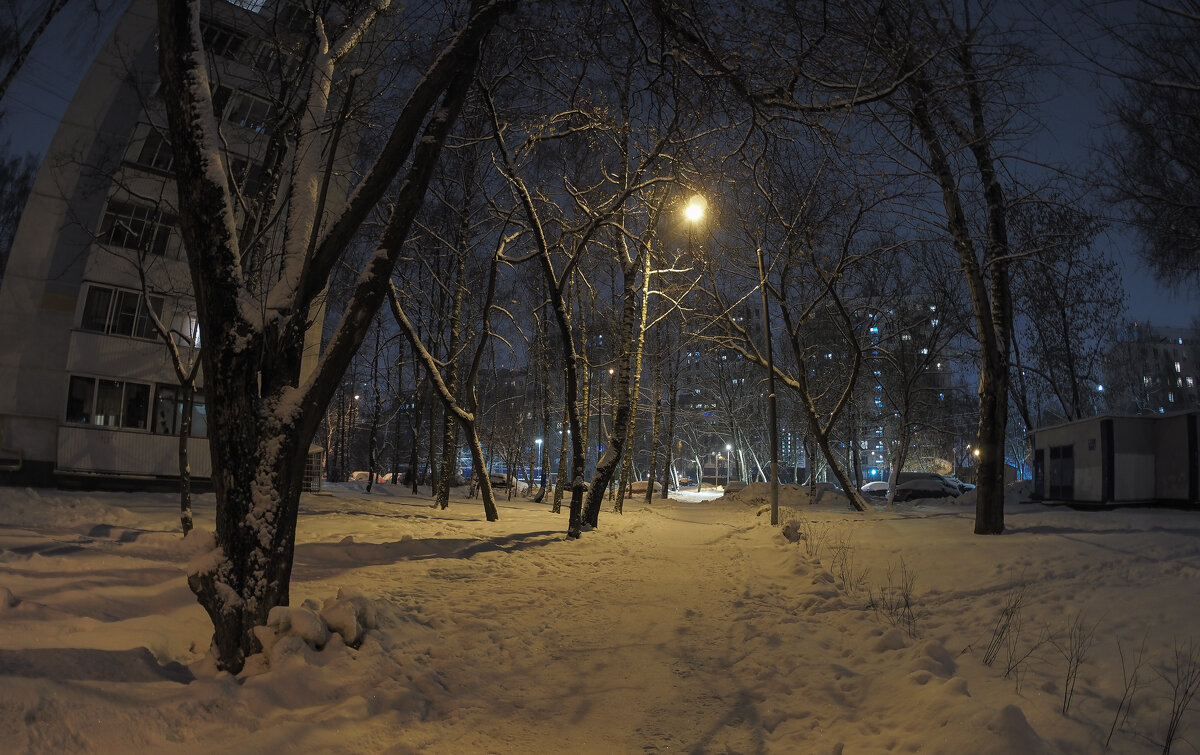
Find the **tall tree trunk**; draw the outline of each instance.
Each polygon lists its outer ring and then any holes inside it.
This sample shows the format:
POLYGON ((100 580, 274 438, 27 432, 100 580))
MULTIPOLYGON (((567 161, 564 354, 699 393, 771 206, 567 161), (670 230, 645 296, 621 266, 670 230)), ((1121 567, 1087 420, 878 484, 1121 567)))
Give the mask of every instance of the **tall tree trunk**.
POLYGON ((637 418, 637 408, 639 396, 649 299, 650 273, 650 253, 645 250, 643 266, 643 283, 641 291, 639 321, 635 349, 633 372, 629 397, 630 410, 626 425, 615 425, 614 432, 624 432, 624 463, 617 494, 615 509, 616 513, 622 513, 625 491, 632 474, 633 464, 633 441, 637 418))
MULTIPOLYGON (((393 440, 391 470, 391 484, 399 484, 399 473, 401 450, 401 442, 403 435, 403 424, 405 417, 405 412, 396 407, 393 428, 393 440)), ((405 406, 408 402, 402 400, 403 394, 403 349, 398 343, 394 368, 396 376, 396 382, 392 392, 392 399, 394 403, 400 403, 405 406)))
POLYGON ((656 461, 658 450, 660 421, 662 412, 661 401, 661 369, 662 357, 660 353, 655 360, 653 388, 654 400, 651 423, 651 435, 649 447, 650 455, 647 477, 647 488, 644 502, 648 505, 652 504, 654 488, 656 481, 656 461))
MULTIPOLYGON (((667 427, 664 446, 664 465, 662 475, 662 488, 660 494, 662 499, 666 500, 669 495, 669 485, 673 462, 672 454, 674 450, 678 381, 678 350, 674 350, 671 357, 673 361, 670 368, 670 379, 668 389, 668 398, 669 406, 667 427)), ((697 492, 700 491, 702 472, 702 467, 698 467, 701 471, 698 480, 697 492)))
POLYGON ((368 478, 366 492, 370 493, 375 483, 377 472, 377 449, 379 428, 382 412, 382 394, 380 387, 378 363, 381 349, 381 338, 382 324, 377 318, 375 326, 374 350, 371 365, 371 378, 373 397, 372 413, 369 430, 367 456, 367 468, 368 478))
POLYGON ((637 267, 631 266, 623 271, 622 315, 620 337, 620 345, 614 377, 617 384, 611 388, 615 402, 612 430, 605 442, 604 455, 599 459, 588 493, 583 519, 593 527, 598 526, 598 517, 606 489, 612 480, 620 462, 624 450, 626 437, 624 432, 630 420, 631 410, 630 380, 631 358, 629 339, 633 334, 637 307, 634 280, 637 267))
MULTIPOLYGON (((456 395, 458 388, 457 358, 462 339, 462 316, 463 304, 466 294, 466 252, 462 247, 465 243, 466 228, 460 226, 459 251, 455 276, 455 286, 449 325, 450 334, 444 380, 447 390, 452 397, 456 395)), ((451 414, 450 408, 446 405, 444 412, 442 460, 442 467, 437 495, 437 504, 442 510, 448 507, 450 488, 457 470, 458 448, 456 429, 457 425, 451 414)), ((464 227, 468 216, 463 214, 464 227)))
POLYGON ((192 378, 181 385, 182 399, 182 415, 180 419, 178 457, 178 465, 180 476, 180 505, 182 530, 185 538, 193 528, 193 519, 191 495, 191 475, 188 445, 191 434, 195 387, 194 372, 192 378))

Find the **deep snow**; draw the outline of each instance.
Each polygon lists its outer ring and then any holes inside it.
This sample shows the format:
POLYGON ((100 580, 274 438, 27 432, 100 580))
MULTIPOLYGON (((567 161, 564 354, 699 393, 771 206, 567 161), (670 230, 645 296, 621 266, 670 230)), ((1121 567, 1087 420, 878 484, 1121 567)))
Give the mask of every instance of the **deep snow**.
MULTIPOLYGON (((972 536, 973 508, 968 501, 919 504, 865 515, 830 491, 811 504, 805 492, 784 490, 782 528, 769 526, 763 485, 714 500, 686 492, 671 502, 626 502, 624 515, 602 512, 599 528, 575 542, 565 539, 566 516, 527 501, 500 501, 501 521, 486 523, 479 500, 454 499, 446 512, 387 484, 368 494, 350 484, 303 497, 290 610, 275 613, 268 650, 237 678, 215 673, 207 654, 210 625, 185 584, 184 570, 212 527, 212 496, 198 497, 196 533, 182 538, 174 496, 0 489, 0 752, 105 752, 775 752, 1102 753, 1125 688, 1140 646, 1146 647, 1129 713, 1112 735, 1111 752, 1159 752, 1167 729, 1177 647, 1200 657, 1200 529, 1196 513, 1159 508, 1085 512, 1020 503, 1021 490, 1013 491, 1003 537, 972 536), (1067 715, 1062 712, 1069 627, 1077 619, 1094 632, 1067 715), (1024 605, 990 667, 982 663, 1003 609, 1021 594, 1024 605)), ((1194 753, 1195 714, 1187 715, 1174 751, 1194 753)))

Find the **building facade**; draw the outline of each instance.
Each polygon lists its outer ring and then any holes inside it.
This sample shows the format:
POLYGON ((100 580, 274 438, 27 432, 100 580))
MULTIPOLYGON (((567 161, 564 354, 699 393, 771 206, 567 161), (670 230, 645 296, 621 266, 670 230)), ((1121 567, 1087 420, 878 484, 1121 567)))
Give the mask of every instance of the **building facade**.
MULTIPOLYGON (((9 482, 52 484, 87 477, 176 478, 185 390, 154 319, 169 329, 187 367, 198 358, 199 337, 186 260, 177 227, 171 153, 158 94, 155 3, 151 0, 133 0, 87 71, 58 128, 20 220, 0 290, 0 475, 9 482)), ((279 128, 278 82, 297 75, 298 30, 306 23, 299 6, 284 2, 215 0, 205 5, 201 31, 209 54, 214 106, 226 145, 228 176, 245 227, 265 204, 263 155, 269 151, 272 130, 279 128)), ((189 444, 192 475, 203 478, 210 475, 202 375, 197 379, 189 444)), ((319 349, 319 317, 309 339, 312 355, 319 349)), ((340 183, 330 196, 346 196, 340 183)))
POLYGON ((1175 328, 1135 322, 1125 327, 1105 359, 1103 393, 1109 411, 1131 414, 1166 413, 1200 408, 1200 331, 1192 328, 1175 328))

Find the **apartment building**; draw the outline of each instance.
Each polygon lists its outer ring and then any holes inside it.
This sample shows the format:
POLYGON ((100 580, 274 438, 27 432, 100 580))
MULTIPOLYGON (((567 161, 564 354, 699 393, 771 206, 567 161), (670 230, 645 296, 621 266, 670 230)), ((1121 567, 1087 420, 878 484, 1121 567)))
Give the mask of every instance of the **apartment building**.
MULTIPOLYGON (((155 3, 151 0, 133 0, 87 71, 58 128, 20 220, 0 292, 0 480, 32 484, 51 484, 96 477, 167 479, 178 476, 178 444, 184 404, 182 385, 150 312, 168 326, 186 364, 197 359, 199 339, 185 255, 178 231, 165 114, 158 100, 155 3)), ((297 74, 298 30, 311 23, 300 4, 261 0, 214 1, 206 4, 201 28, 210 58, 215 113, 221 124, 230 178, 245 226, 262 205, 265 155, 280 121, 277 83, 297 74)), ((201 478, 210 475, 202 375, 197 382, 189 445, 192 475, 201 478)), ((308 339, 314 356, 319 347, 319 317, 308 339)), ((269 249, 271 231, 258 228, 265 249, 269 249)), ((345 197, 345 182, 338 182, 331 197, 345 197)), ((261 275, 271 275, 269 260, 258 266, 261 275)))
POLYGON ((1200 408, 1200 331, 1195 329, 1155 326, 1149 323, 1134 322, 1125 327, 1106 357, 1104 367, 1103 397, 1109 411, 1126 414, 1163 414, 1200 408))

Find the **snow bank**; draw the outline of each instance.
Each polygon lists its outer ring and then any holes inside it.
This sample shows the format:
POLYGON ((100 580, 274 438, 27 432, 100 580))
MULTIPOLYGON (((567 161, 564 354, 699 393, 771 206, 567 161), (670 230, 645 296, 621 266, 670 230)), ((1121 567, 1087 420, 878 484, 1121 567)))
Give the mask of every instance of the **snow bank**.
MULTIPOLYGON (((501 501, 501 522, 485 522, 480 501, 454 498, 448 510, 431 509, 429 496, 392 489, 367 495, 341 488, 302 499, 290 607, 276 609, 259 633, 265 647, 236 679, 211 669, 209 620, 185 584, 188 560, 206 551, 212 510, 200 505, 194 535, 179 536, 177 504, 170 496, 105 496, 1 489, 0 556, 0 718, 5 752, 84 752, 588 752, 592 751, 1046 753, 1102 752, 1123 691, 1122 667, 1145 639, 1144 678, 1108 751, 1137 754, 1162 751, 1175 649, 1197 638, 1200 545, 1194 512, 1158 509, 1088 512, 1034 505, 1012 507, 1001 537, 973 537, 973 507, 940 500, 869 515, 848 511, 841 495, 785 486, 778 529, 760 515, 770 491, 761 485, 708 501, 699 496, 602 512, 599 527, 575 541, 565 538, 566 515, 528 501, 501 501), (1068 714, 1062 714, 1065 662, 1046 637, 1065 638, 1076 618, 1097 629, 1068 714), (1020 622, 989 665, 984 652, 1014 595, 1021 595, 1020 622), (50 512, 63 512, 74 530, 64 530, 50 512)), ((1188 712, 1176 741, 1195 741, 1200 713, 1188 712)))

